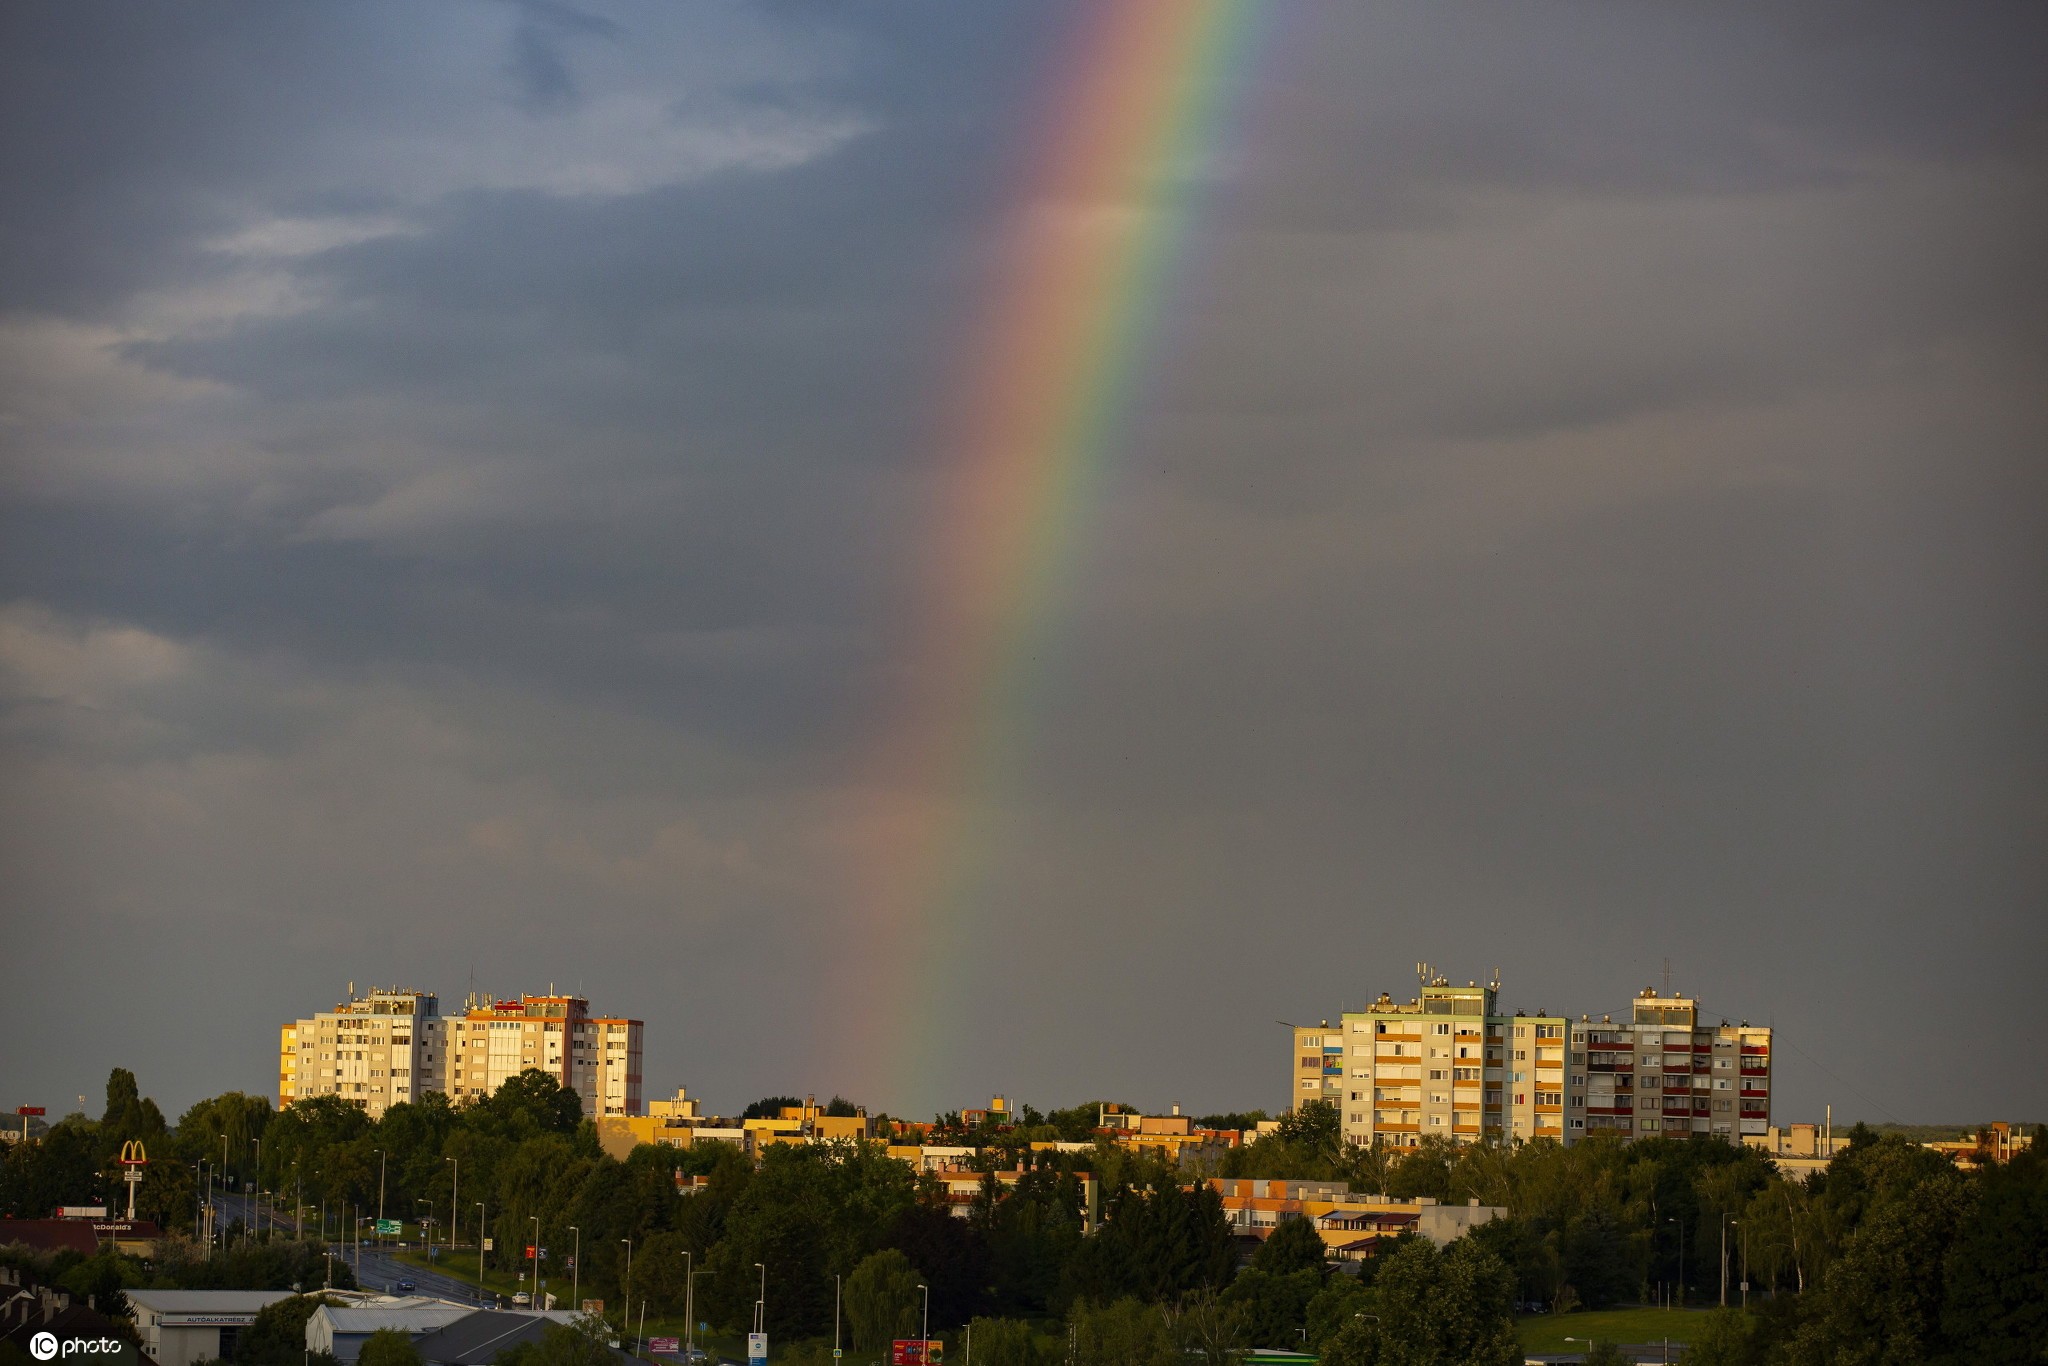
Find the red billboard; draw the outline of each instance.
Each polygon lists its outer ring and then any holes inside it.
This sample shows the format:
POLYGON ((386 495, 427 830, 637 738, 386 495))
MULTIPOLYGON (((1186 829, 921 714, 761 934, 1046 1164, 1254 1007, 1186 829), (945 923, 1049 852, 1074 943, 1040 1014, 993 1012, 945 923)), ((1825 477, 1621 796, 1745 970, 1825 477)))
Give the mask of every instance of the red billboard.
POLYGON ((891 1366, 939 1366, 942 1361, 943 1345, 940 1340, 906 1339, 897 1339, 892 1342, 891 1366))

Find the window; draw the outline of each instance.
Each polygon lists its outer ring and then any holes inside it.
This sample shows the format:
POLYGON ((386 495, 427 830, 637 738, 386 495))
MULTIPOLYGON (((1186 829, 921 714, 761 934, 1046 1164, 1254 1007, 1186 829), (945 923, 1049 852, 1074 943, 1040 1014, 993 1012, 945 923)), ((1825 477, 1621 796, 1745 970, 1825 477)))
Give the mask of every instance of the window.
POLYGON ((1447 1023, 1439 1023, 1434 1025, 1433 1029, 1433 1033, 1437 1035, 1447 1035, 1451 1033, 1451 1025, 1447 1023))
POLYGON ((1432 1081, 1441 1081, 1445 1079, 1445 1071, 1442 1069, 1433 1069, 1428 1072, 1428 1079, 1432 1081))

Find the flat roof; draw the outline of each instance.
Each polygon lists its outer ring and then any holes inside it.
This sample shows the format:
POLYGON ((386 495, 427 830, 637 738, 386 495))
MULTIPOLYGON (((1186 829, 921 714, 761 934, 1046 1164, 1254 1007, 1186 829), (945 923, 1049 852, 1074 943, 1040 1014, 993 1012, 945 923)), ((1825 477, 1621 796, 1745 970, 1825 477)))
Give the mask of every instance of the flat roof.
POLYGON ((213 1290, 135 1289, 124 1292, 129 1302, 163 1313, 220 1312, 255 1312, 276 1301, 292 1297, 296 1293, 288 1290, 213 1290))

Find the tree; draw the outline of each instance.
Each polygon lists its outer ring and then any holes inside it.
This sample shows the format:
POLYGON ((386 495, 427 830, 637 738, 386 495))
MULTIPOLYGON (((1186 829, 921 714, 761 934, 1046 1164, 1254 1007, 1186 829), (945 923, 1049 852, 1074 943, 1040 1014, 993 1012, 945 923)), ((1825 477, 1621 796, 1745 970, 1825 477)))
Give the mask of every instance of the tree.
POLYGON ((1320 1277, 1327 1268, 1327 1247, 1310 1217, 1283 1218, 1253 1255, 1250 1265, 1256 1269, 1283 1276, 1302 1270, 1314 1270, 1320 1277))
POLYGON ((1309 1351, 1320 1351, 1342 1327, 1360 1313, 1371 1312, 1371 1295, 1359 1278, 1345 1273, 1326 1277, 1322 1288, 1310 1301, 1304 1314, 1305 1344, 1309 1351))
POLYGON ((2048 1153, 2037 1136, 2034 1146, 1983 1176, 1978 1200, 1958 1231, 1946 1263, 1942 1325, 1962 1360, 1991 1366, 2040 1361, 2041 1344, 2048 1341, 2048 1153))
POLYGON ((494 1366, 612 1366, 617 1358, 610 1346, 609 1326, 595 1316, 581 1315, 570 1326, 550 1322, 544 1326, 537 1341, 520 1344, 497 1355, 494 1366))
POLYGON ((769 1096, 748 1105, 742 1113, 742 1119, 776 1118, 782 1109, 788 1107, 800 1107, 803 1103, 800 1098, 793 1096, 769 1096))
POLYGON ((1946 1255, 1977 1194, 1968 1179, 1935 1154, 1940 1166, 1916 1183, 1900 1187, 1883 1184, 1873 1187, 1865 1215, 1843 1241, 1839 1258, 1827 1269, 1817 1312, 1800 1330, 1791 1352, 1795 1360, 1839 1366, 1900 1366, 1939 1359, 1947 1344, 1941 1330, 1946 1255))
POLYGON ((844 1307, 856 1351, 884 1351, 893 1339, 913 1336, 917 1330, 922 1297, 918 1287, 923 1278, 900 1251, 892 1248, 877 1252, 864 1259, 845 1280, 843 1290, 844 1307))
POLYGON ((1763 1359, 1761 1336, 1755 1317, 1736 1309, 1715 1310, 1701 1321, 1680 1360, 1686 1366, 1761 1366, 1763 1359))
POLYGON ((306 1350, 305 1326, 321 1304, 336 1303, 316 1294, 293 1296, 272 1302, 259 1311, 251 1324, 237 1335, 233 1359, 237 1366, 300 1366, 306 1350))
POLYGON ((365 1339, 357 1360, 357 1366, 421 1366, 421 1359, 409 1335, 401 1329, 377 1329, 365 1339))
POLYGON ((1030 1323, 1010 1318, 975 1317, 968 1326, 968 1338, 971 1342, 974 1358, 984 1366, 1043 1366, 1035 1335, 1030 1323))
POLYGON ((1588 1349, 1584 1357, 1585 1366, 1635 1366, 1635 1358, 1626 1352, 1617 1344, 1610 1341, 1595 1341, 1588 1349))
POLYGON ((1205 1183, 1185 1191, 1177 1180, 1161 1175, 1143 1188, 1125 1187, 1113 1198, 1107 1222, 1078 1248, 1067 1266, 1075 1293, 1101 1304, 1129 1295, 1151 1302, 1169 1301, 1204 1287, 1220 1287, 1229 1282, 1237 1261, 1232 1236, 1215 1190, 1205 1183))
POLYGON ((1180 1366, 1180 1353, 1165 1315, 1159 1307, 1126 1297, 1100 1308, 1077 1302, 1070 1314, 1069 1325, 1075 1366, 1180 1366))
POLYGON ((557 1078, 537 1068, 528 1068, 504 1082, 482 1105, 501 1120, 512 1135, 522 1138, 535 1133, 573 1134, 583 1121, 582 1100, 576 1091, 562 1086, 557 1078))
POLYGON ((1286 1350, 1301 1346, 1308 1307, 1322 1287, 1322 1275, 1316 1268, 1304 1268, 1282 1275, 1255 1266, 1242 1271, 1222 1294, 1222 1301, 1241 1313, 1243 1335, 1253 1347, 1286 1350))
POLYGON ((1324 1366, 1510 1366, 1523 1360, 1514 1325, 1511 1274, 1498 1258, 1470 1239, 1460 1239, 1441 1254, 1427 1239, 1410 1239, 1392 1253, 1374 1283, 1378 1318, 1356 1318, 1333 1336, 1323 1354, 1324 1366))

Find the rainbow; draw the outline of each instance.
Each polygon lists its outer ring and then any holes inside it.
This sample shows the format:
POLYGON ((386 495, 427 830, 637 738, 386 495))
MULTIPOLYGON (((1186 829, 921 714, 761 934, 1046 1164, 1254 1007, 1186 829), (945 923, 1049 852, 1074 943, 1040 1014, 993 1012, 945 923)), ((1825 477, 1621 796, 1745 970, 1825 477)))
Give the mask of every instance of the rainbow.
POLYGON ((1026 749, 1044 660, 1086 550, 1089 526, 1154 356, 1208 171, 1218 158, 1273 0, 1083 0, 1078 26, 1034 121, 997 287, 971 331, 954 404, 941 423, 948 487, 940 501, 922 605, 885 742, 859 789, 860 900, 843 964, 842 1067, 882 1106, 932 1105, 944 1034, 936 1018, 957 996, 947 985, 973 945, 978 887, 992 846, 992 806, 1026 749))

